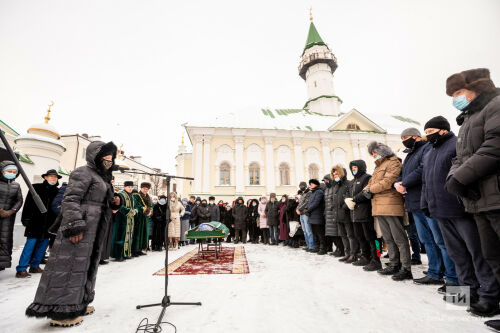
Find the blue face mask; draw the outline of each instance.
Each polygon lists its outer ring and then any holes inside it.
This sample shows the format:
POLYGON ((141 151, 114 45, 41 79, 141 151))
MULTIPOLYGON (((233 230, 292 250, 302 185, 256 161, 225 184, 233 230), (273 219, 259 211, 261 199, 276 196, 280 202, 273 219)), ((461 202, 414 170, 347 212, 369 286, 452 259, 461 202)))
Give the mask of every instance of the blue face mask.
POLYGON ((52 186, 57 185, 57 182, 49 182, 48 180, 48 184, 52 186))
POLYGON ((337 182, 340 182, 340 178, 338 177, 337 176, 334 180, 337 182))
POLYGON ((382 157, 383 156, 379 155, 375 158, 375 161, 381 159, 382 157))
POLYGON ((354 170, 356 171, 352 171, 353 175, 356 175, 358 172, 358 170, 354 170))
POLYGON ((11 180, 15 179, 17 174, 11 173, 12 172, 7 172, 3 175, 6 179, 11 180))
POLYGON ((160 202, 159 203, 162 205, 166 204, 166 200, 162 199, 158 201, 160 202))
POLYGON ((463 94, 456 97, 454 97, 452 102, 454 107, 461 111, 465 109, 470 103, 471 102, 467 100, 465 94, 463 94))

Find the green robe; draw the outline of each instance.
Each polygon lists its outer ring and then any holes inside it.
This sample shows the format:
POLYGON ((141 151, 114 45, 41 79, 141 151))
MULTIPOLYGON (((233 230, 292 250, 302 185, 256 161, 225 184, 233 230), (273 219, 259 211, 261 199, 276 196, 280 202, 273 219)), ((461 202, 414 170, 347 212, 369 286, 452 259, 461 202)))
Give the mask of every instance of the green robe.
POLYGON ((139 194, 134 194, 134 203, 135 207, 138 212, 135 217, 135 221, 133 237, 132 250, 135 251, 141 251, 147 249, 149 244, 148 239, 148 220, 147 213, 152 209, 146 205, 139 194))
POLYGON ((134 226, 134 217, 133 213, 134 209, 134 202, 133 197, 123 190, 119 194, 121 202, 121 207, 115 215, 113 230, 111 254, 110 257, 118 259, 131 257, 132 243, 132 238, 134 226))

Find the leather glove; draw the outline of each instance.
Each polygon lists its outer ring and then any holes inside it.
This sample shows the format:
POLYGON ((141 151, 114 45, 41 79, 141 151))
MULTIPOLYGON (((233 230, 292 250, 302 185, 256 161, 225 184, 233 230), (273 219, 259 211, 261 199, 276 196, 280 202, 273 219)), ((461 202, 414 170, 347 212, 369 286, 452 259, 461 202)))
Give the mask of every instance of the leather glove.
POLYGON ((430 212, 428 208, 423 208, 422 210, 425 216, 429 218, 431 218, 431 216, 430 212))
POLYGON ((466 186, 462 184, 452 176, 447 181, 445 185, 445 189, 450 193, 465 198, 467 198, 467 188, 466 186))
POLYGON ((347 206, 351 211, 354 210, 356 204, 353 200, 353 198, 345 198, 344 201, 347 206))

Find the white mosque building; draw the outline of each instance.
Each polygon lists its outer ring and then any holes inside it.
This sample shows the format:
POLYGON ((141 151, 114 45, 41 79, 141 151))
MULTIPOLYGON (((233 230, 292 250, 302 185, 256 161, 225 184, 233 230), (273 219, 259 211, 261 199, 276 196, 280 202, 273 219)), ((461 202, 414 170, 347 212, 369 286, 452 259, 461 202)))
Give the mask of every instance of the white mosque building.
POLYGON ((306 181, 311 178, 321 178, 330 171, 332 166, 339 163, 347 167, 350 160, 365 159, 370 171, 375 167, 366 149, 367 144, 374 140, 386 143, 398 152, 403 149, 399 135, 403 129, 421 125, 416 121, 404 117, 378 114, 370 116, 355 109, 345 112, 341 111, 342 99, 334 93, 334 74, 337 68, 337 59, 328 45, 322 40, 311 18, 308 36, 298 68, 298 74, 306 82, 307 98, 302 108, 292 109, 264 109, 247 112, 225 114, 214 118, 210 121, 195 120, 183 125, 193 149, 189 153, 183 141, 176 157, 178 176, 194 177, 194 181, 177 181, 177 190, 184 196, 193 195, 206 197, 210 195, 230 200, 237 196, 249 198, 272 192, 283 194, 295 192, 300 181, 306 181))

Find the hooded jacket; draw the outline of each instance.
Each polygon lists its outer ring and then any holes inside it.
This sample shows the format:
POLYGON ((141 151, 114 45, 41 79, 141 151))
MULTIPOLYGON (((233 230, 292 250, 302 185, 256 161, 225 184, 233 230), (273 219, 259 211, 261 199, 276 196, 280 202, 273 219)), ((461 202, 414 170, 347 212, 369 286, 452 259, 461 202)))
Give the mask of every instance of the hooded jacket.
POLYGON ((350 162, 349 167, 352 174, 352 166, 358 166, 358 171, 356 175, 353 174, 354 178, 350 184, 349 193, 349 197, 351 197, 356 204, 354 210, 350 211, 351 219, 354 222, 373 222, 372 213, 371 200, 366 197, 362 192, 367 185, 371 177, 372 176, 366 173, 366 164, 364 160, 355 160, 350 162))
POLYGON ((457 154, 450 171, 449 176, 453 176, 457 181, 466 186, 476 187, 480 195, 480 200, 473 200, 466 198, 462 198, 466 211, 472 213, 476 213, 500 209, 500 89, 496 88, 496 92, 479 94, 457 118, 457 123, 461 125, 457 140, 456 153, 457 154))
MULTIPOLYGON (((0 174, 0 208, 6 211, 13 210, 16 212, 5 218, 0 218, 0 269, 11 267, 13 240, 13 231, 16 213, 21 209, 23 203, 23 199, 20 186, 21 185, 14 180, 8 180, 0 174)), ((10 161, 2 161, 0 164, 0 171, 5 167, 9 165, 14 165, 14 163, 10 161)), ((19 172, 16 176, 16 179, 19 175, 19 172)))
POLYGON ((47 317, 54 319, 68 319, 84 315, 87 305, 93 301, 95 284, 98 266, 106 232, 112 216, 111 205, 113 198, 113 190, 110 184, 112 169, 103 169, 101 160, 103 156, 109 153, 116 157, 116 147, 112 142, 106 143, 99 141, 93 141, 87 148, 86 157, 87 165, 77 168, 71 173, 62 204, 62 221, 47 264, 41 277, 34 301, 26 311, 26 316, 47 317), (83 232, 83 237, 78 244, 72 244, 68 237, 77 235, 83 232))
POLYGON ((323 177, 323 180, 328 179, 328 184, 325 182, 324 198, 325 202, 325 231, 327 236, 338 236, 338 227, 337 223, 334 218, 333 207, 334 185, 330 174, 328 174, 323 177))
POLYGON ((323 189, 322 191, 319 186, 311 189, 311 193, 306 207, 308 212, 309 218, 308 222, 311 224, 315 224, 319 225, 325 223, 324 212, 325 207, 324 194, 323 189))
POLYGON ((269 200, 267 203, 265 210, 265 213, 267 217, 267 225, 270 226, 278 226, 279 224, 279 201, 277 200, 271 201, 273 200, 269 200))
POLYGON ((335 171, 339 174, 340 182, 333 181, 333 192, 332 203, 333 221, 337 223, 351 223, 350 217, 349 210, 346 204, 345 205, 344 199, 348 197, 350 182, 347 180, 346 171, 342 166, 336 164, 331 170, 330 178, 334 179, 334 173, 335 171))
POLYGON ((401 160, 395 156, 391 148, 381 143, 372 142, 369 146, 369 152, 375 151, 382 157, 374 162, 376 166, 372 176, 365 189, 370 191, 373 195, 372 199, 372 216, 405 216, 404 204, 402 195, 395 190, 393 186, 396 179, 400 176, 402 168, 401 160))
POLYGON ((246 225, 246 220, 248 213, 248 209, 244 202, 243 198, 242 197, 238 197, 238 198, 235 205, 232 209, 232 215, 234 219, 235 230, 236 229, 245 229, 246 225), (243 201, 240 204, 239 201, 243 201))

